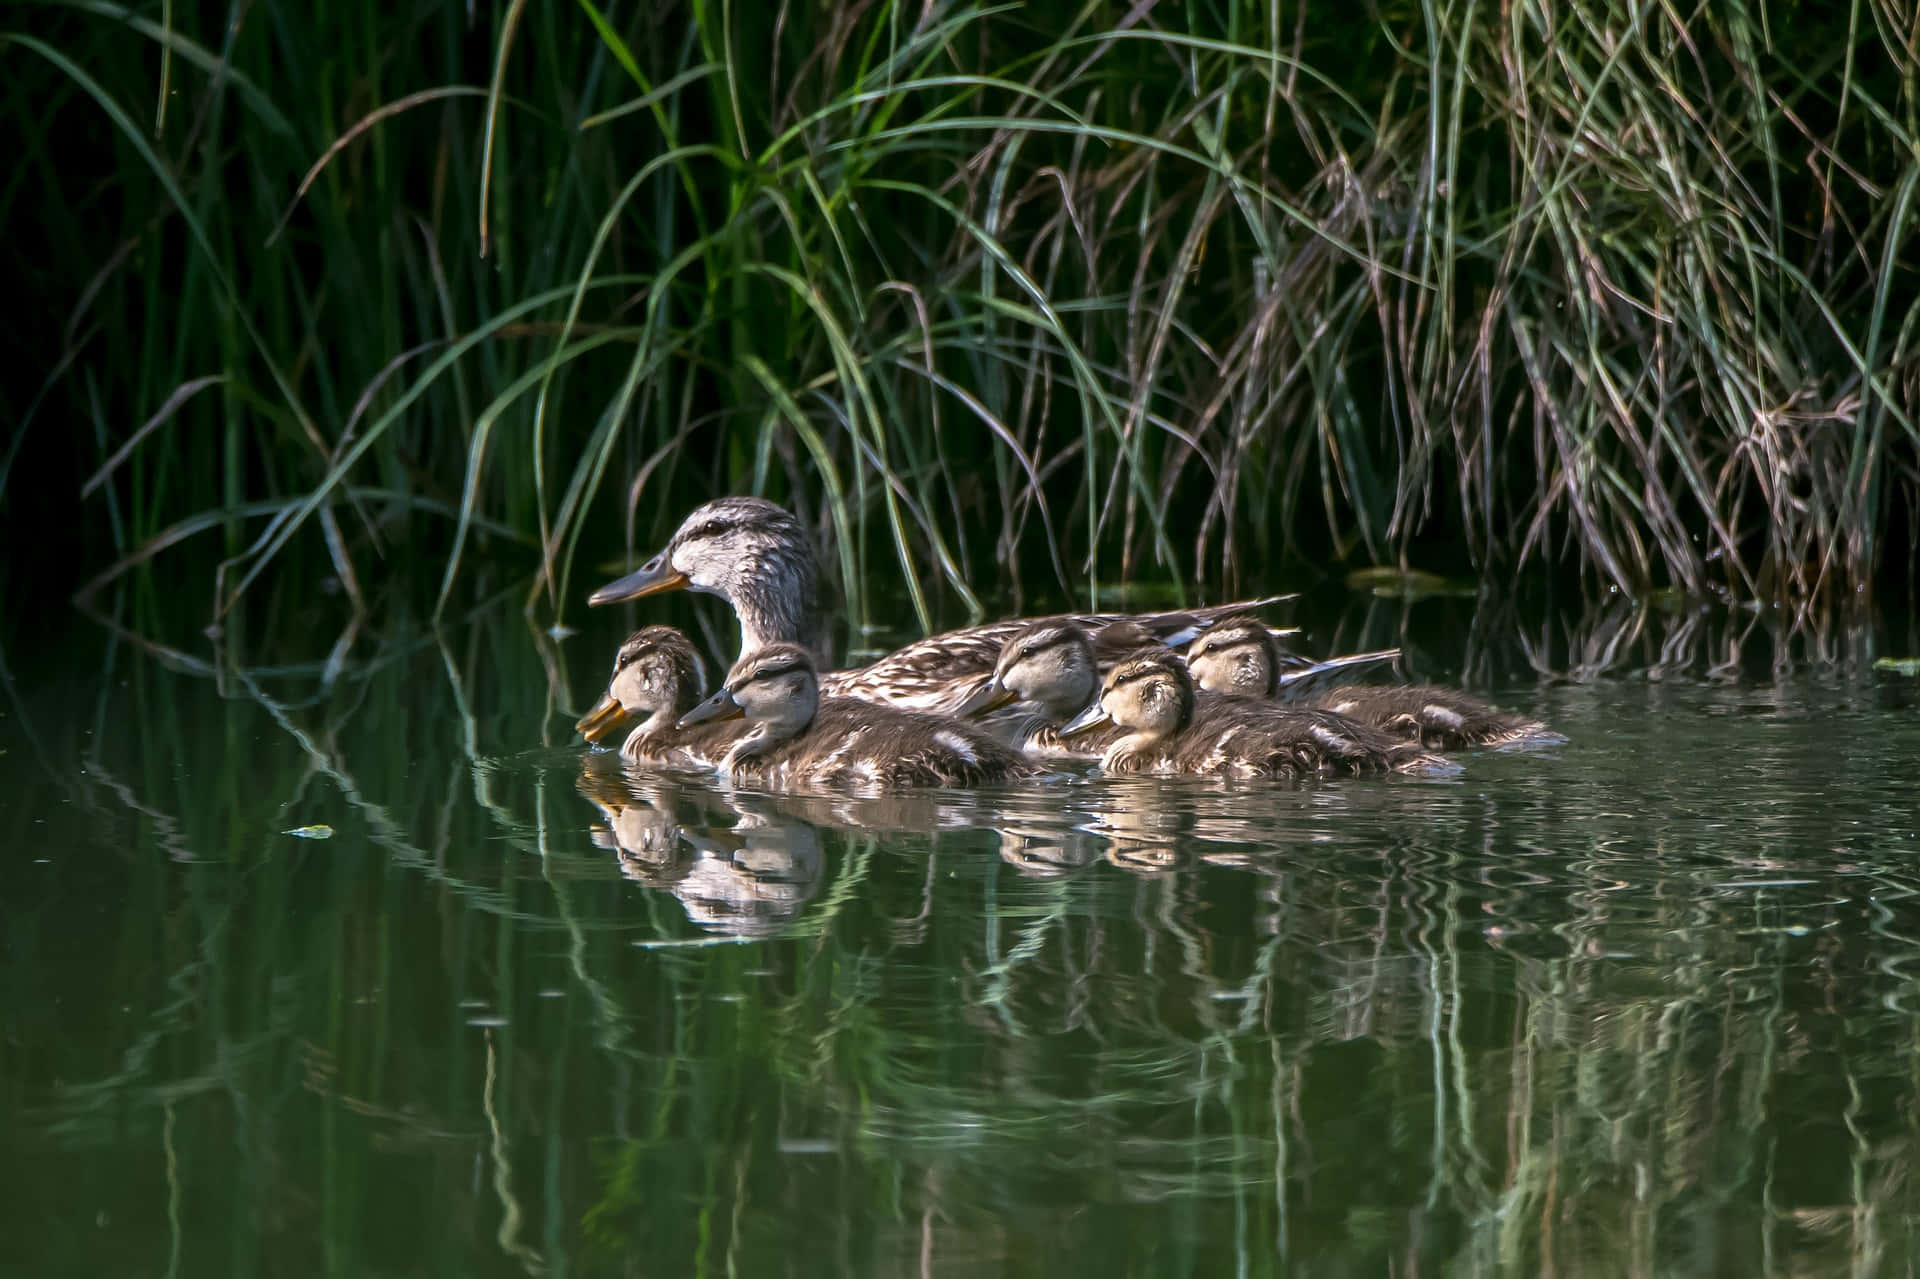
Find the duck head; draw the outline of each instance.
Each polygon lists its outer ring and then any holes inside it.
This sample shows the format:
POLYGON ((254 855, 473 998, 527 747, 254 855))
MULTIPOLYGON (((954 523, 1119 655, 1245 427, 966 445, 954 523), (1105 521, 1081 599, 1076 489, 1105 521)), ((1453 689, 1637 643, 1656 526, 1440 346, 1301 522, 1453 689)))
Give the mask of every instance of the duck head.
POLYGON ((687 638, 674 627, 655 625, 630 634, 617 653, 606 693, 576 724, 576 730, 590 742, 600 743, 636 719, 642 721, 636 731, 651 732, 666 728, 696 704, 705 686, 704 664, 687 638))
POLYGON ((812 720, 819 706, 818 673, 811 655, 802 645, 779 642, 748 653, 730 670, 720 691, 679 718, 679 727, 746 716, 754 727, 729 750, 724 764, 730 766, 800 734, 812 720))
POLYGON ((1072 736, 1110 722, 1129 731, 1134 747, 1175 734, 1191 721, 1195 704, 1195 690, 1192 678, 1180 657, 1167 649, 1146 649, 1116 663, 1104 679, 1099 700, 1059 730, 1062 736, 1072 736))
POLYGON ((819 573, 812 545, 800 520, 782 506, 754 497, 726 497, 703 504, 687 516, 665 547, 634 572, 596 590, 588 600, 593 605, 610 604, 681 589, 721 596, 732 604, 741 621, 744 653, 778 642, 810 642, 819 573))
POLYGON ((1070 620, 1037 622, 1008 639, 1003 646, 992 674, 956 711, 961 717, 982 714, 1019 699, 1036 704, 1050 723, 1063 724, 1092 701, 1099 683, 1093 642, 1083 628, 1070 620))
POLYGON ((1274 695, 1280 659, 1278 641, 1262 621, 1247 613, 1224 619, 1193 640, 1187 651, 1187 663, 1194 683, 1208 691, 1264 698, 1274 695))

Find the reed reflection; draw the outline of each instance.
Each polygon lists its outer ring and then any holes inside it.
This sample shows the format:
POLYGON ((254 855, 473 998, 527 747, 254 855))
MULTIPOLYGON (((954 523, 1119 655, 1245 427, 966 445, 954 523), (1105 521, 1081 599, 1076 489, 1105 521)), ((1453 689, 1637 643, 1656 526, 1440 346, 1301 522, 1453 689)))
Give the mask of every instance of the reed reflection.
MULTIPOLYGON (((1054 1273, 1766 1273, 1879 1273, 1914 1251, 1915 1011, 1909 801, 1916 721, 1871 680, 1601 681, 1534 691, 1530 704, 1577 743, 1555 759, 1472 752, 1457 780, 1109 778, 1067 767, 1040 783, 869 796, 771 794, 526 741, 559 704, 510 626, 372 672, 349 666, 328 697, 247 671, 216 680, 135 657, 90 718, 125 730, 86 736, 57 684, 0 729, 9 760, 55 759, 76 803, 36 778, 1 809, 23 857, 4 910, 16 1051, 0 1055, 15 1211, 54 1228, 12 1233, 0 1269, 87 1274, 177 1246, 183 1273, 298 1271, 325 1249, 349 1272, 517 1273, 529 1242, 555 1271, 600 1272, 639 1255, 676 1274, 723 1257, 741 1273, 775 1273, 801 1250, 832 1273, 951 1272, 1019 1254, 1054 1273), (136 1216, 163 1168, 181 1225, 177 1242, 136 1216), (323 845, 277 834, 319 821, 337 832, 323 845)), ((1659 620, 1621 658, 1658 656, 1659 620)))

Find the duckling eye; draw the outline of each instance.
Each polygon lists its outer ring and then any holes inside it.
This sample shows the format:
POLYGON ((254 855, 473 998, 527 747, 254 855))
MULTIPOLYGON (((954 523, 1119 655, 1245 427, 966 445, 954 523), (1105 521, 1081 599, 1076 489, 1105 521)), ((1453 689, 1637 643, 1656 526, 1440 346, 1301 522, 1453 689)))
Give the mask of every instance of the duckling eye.
POLYGON ((745 682, 764 681, 776 679, 796 672, 801 668, 792 662, 775 666, 764 667, 752 673, 745 682))

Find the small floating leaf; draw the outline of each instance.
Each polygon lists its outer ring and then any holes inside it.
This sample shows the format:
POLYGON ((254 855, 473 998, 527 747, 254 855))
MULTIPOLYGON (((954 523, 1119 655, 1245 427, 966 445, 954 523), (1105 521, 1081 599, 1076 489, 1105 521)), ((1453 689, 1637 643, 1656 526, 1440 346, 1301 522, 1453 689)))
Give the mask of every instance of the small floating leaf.
POLYGON ((298 838, 321 840, 331 838, 334 832, 330 825, 322 824, 314 824, 289 829, 281 833, 298 838))
POLYGON ((1909 677, 1920 676, 1920 658, 1879 658, 1874 661, 1872 669, 1909 677))
POLYGON ((1374 566, 1352 570, 1345 579, 1349 590, 1370 591, 1377 596, 1417 598, 1440 596, 1472 597, 1478 592, 1473 582, 1412 569, 1403 570, 1392 566, 1374 566))

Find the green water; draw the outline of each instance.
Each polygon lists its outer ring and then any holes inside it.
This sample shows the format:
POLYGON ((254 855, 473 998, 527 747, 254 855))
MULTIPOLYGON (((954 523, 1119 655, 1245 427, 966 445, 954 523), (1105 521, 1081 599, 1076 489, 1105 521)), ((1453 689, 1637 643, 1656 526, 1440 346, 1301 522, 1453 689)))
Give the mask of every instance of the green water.
POLYGON ((0 1272, 26 1274, 1727 1275, 1912 1273, 1920 1208, 1920 898, 1915 681, 1869 672, 1885 637, 1850 637, 1827 665, 1744 620, 1623 615, 1515 629, 1458 613, 1316 634, 1350 646, 1409 641, 1430 676, 1466 675, 1572 738, 1542 754, 1466 754, 1458 779, 1227 785, 1073 777, 1017 789, 846 801, 740 794, 621 771, 567 743, 567 725, 603 674, 618 618, 557 646, 503 611, 435 635, 285 635, 244 663, 194 642, 163 652, 79 620, 11 640, 0 739, 6 887, 0 894, 0 1272))

